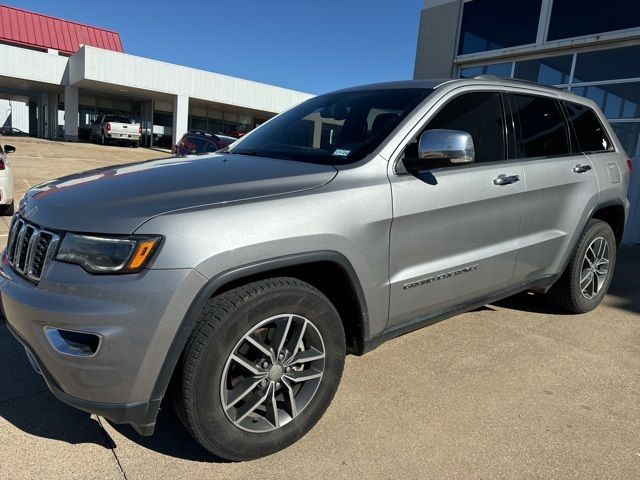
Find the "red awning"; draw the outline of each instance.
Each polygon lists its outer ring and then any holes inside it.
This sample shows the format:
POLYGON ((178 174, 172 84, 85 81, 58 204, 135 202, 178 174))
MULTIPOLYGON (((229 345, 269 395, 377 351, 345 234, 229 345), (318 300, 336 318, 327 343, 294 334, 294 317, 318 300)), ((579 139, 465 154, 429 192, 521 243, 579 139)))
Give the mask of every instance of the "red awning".
POLYGON ((8 6, 0 5, 0 42, 5 42, 32 47, 47 49, 55 49, 63 53, 72 54, 78 51, 82 44, 119 52, 123 52, 122 44, 118 33, 40 14, 31 12, 8 6))

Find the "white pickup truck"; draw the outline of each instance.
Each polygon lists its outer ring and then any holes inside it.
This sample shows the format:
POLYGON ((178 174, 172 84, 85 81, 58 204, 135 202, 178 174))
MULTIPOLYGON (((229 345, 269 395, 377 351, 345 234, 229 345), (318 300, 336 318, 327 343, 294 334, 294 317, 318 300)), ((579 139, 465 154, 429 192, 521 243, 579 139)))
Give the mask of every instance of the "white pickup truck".
POLYGON ((104 145, 105 144, 113 142, 123 143, 138 148, 141 135, 141 125, 132 121, 129 117, 118 115, 100 115, 92 124, 90 138, 91 142, 98 142, 104 145))

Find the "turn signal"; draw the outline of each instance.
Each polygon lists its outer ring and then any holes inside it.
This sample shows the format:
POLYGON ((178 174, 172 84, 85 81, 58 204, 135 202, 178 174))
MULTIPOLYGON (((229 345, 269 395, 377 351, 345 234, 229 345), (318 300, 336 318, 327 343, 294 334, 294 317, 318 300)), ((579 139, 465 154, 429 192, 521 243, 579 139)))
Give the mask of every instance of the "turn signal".
POLYGON ((629 172, 631 172, 633 168, 633 163, 631 159, 627 159, 627 164, 629 172))
POLYGON ((158 240, 154 238, 154 240, 143 241, 139 243, 128 265, 128 270, 135 270, 139 268, 144 265, 148 257, 151 255, 158 240))

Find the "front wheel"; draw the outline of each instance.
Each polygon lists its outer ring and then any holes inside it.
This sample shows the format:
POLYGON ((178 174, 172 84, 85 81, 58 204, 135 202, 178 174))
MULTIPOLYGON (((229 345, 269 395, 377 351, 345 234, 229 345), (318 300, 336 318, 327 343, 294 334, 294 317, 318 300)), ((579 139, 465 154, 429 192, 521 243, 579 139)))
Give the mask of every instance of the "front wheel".
POLYGON ((608 289, 613 275, 616 258, 616 241, 614 233, 611 228, 606 222, 592 218, 587 224, 579 239, 570 261, 564 273, 558 281, 550 290, 548 294, 557 304, 572 313, 585 313, 594 309, 600 304, 608 289))
POLYGON ((345 353, 345 336, 339 315, 329 300, 312 286, 293 278, 274 278, 248 284, 210 299, 201 314, 183 354, 176 391, 176 404, 179 416, 194 438, 214 455, 233 461, 254 459, 276 452, 295 442, 312 428, 328 407, 336 391, 342 375, 345 353))

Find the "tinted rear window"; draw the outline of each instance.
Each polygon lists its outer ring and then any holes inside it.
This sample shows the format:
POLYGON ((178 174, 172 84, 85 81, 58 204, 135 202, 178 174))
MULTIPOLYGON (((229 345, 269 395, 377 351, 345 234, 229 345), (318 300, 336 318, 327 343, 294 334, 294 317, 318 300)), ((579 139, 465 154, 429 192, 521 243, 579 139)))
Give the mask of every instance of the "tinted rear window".
POLYGON ((123 116, 112 115, 108 115, 104 117, 106 122, 123 123, 128 124, 132 123, 130 118, 123 116))
POLYGON ((512 101, 512 108, 516 124, 516 149, 518 158, 566 155, 570 153, 569 145, 565 123, 558 101, 550 98, 525 95, 511 95, 512 101))
POLYGON ((212 150, 208 148, 211 144, 210 142, 201 137, 193 136, 185 136, 180 142, 178 146, 181 154, 186 155, 200 155, 205 153, 208 151, 215 151, 215 149, 212 150))
POLYGON ((586 106, 570 102, 564 102, 568 115, 573 127, 580 152, 586 152, 609 151, 613 150, 613 146, 602 124, 593 110, 586 106))

